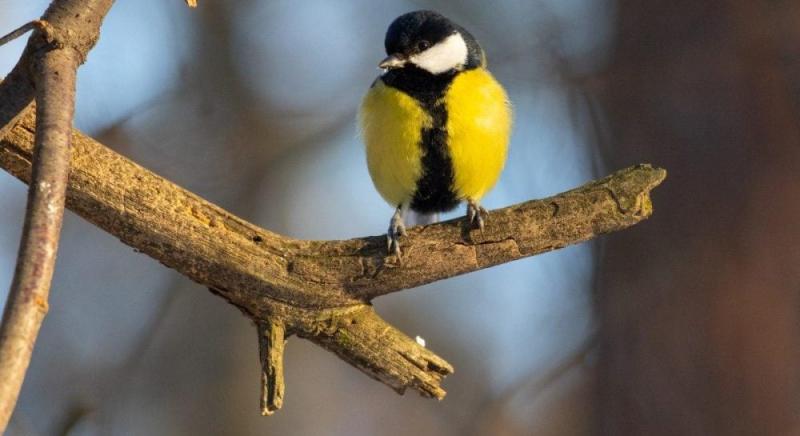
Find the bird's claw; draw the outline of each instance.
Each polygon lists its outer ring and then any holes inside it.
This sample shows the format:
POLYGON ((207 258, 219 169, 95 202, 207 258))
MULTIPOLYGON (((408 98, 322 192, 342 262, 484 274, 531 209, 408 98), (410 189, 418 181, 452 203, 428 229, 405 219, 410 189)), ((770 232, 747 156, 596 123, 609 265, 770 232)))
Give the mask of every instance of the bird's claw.
POLYGON ((477 227, 482 233, 485 225, 485 218, 488 214, 487 210, 476 202, 470 199, 467 203, 467 221, 472 227, 477 227))
POLYGON ((387 233, 387 251, 389 255, 395 254, 399 260, 401 257, 400 243, 399 240, 400 236, 406 236, 407 234, 403 219, 402 213, 400 208, 398 208, 392 218, 387 233))

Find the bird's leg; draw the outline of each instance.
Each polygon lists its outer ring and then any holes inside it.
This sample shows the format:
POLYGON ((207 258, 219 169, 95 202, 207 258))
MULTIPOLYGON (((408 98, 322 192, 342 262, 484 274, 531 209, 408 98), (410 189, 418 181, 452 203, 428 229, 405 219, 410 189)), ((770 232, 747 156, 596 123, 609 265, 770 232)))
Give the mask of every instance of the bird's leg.
POLYGON ((475 226, 482 232, 484 228, 485 218, 484 218, 488 213, 488 211, 480 205, 477 201, 472 199, 467 199, 467 220, 470 225, 475 226))
POLYGON ((399 239, 400 236, 406 236, 406 231, 404 223, 403 210, 402 206, 398 206, 390 221, 390 223, 387 234, 387 247, 389 255, 394 254, 400 259, 401 255, 399 239))

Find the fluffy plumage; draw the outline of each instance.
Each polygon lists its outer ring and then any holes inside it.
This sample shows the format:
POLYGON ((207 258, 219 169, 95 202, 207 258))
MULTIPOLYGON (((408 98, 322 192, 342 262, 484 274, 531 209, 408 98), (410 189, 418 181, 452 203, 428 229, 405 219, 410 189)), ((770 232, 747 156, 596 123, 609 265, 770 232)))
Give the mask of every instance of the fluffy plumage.
MULTIPOLYGON (((385 43, 388 56, 380 65, 388 70, 376 80, 363 99, 359 115, 360 125, 366 147, 368 168, 376 188, 385 200, 398 209, 389 232, 389 240, 399 254, 397 239, 402 232, 402 211, 408 208, 427 214, 449 211, 465 200, 473 208, 469 215, 474 216, 479 210, 478 202, 495 184, 504 166, 511 126, 511 111, 505 91, 485 67, 485 55, 475 38, 464 29, 441 15, 430 11, 417 11, 398 17, 388 28, 385 43)), ((483 223, 481 216, 477 214, 479 226, 483 223)))

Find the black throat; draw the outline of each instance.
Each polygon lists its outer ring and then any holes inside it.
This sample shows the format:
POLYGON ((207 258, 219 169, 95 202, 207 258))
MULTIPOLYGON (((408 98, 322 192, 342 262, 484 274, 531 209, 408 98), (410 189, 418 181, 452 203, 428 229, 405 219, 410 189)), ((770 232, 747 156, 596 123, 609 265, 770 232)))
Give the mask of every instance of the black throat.
POLYGON ((454 191, 454 175, 451 157, 447 145, 447 132, 446 127, 448 116, 444 95, 458 72, 453 71, 435 75, 413 66, 403 68, 390 70, 380 77, 386 85, 404 92, 419 102, 423 108, 432 117, 432 126, 422 128, 421 134, 422 160, 422 174, 416 185, 416 189, 410 205, 411 209, 423 213, 446 212, 456 207, 460 202, 454 191))

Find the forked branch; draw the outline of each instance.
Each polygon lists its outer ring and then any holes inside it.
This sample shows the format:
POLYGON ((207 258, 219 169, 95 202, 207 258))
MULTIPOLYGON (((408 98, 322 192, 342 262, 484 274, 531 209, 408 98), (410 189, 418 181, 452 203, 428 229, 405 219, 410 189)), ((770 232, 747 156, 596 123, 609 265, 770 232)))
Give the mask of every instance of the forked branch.
MULTIPOLYGON (((302 241, 278 235, 249 223, 150 172, 75 130, 73 140, 72 170, 67 193, 67 207, 138 250, 207 287, 242 310, 260 326, 260 339, 278 324, 285 329, 285 336, 296 334, 321 345, 373 377, 400 392, 410 387, 427 396, 442 398, 445 394, 439 382, 454 369, 444 360, 379 318, 369 302, 376 297, 574 244, 634 225, 652 214, 649 192, 665 178, 666 171, 643 164, 631 167, 567 192, 546 199, 530 201, 490 212, 485 233, 467 230, 461 219, 410 229, 403 243, 405 258, 402 266, 387 255, 384 236, 337 241, 302 241)), ((29 110, 0 142, 0 166, 25 182, 29 182, 35 117, 29 110)), ((282 391, 277 334, 269 333, 270 340, 261 346, 266 390, 262 397, 264 414, 279 408, 282 391)))

